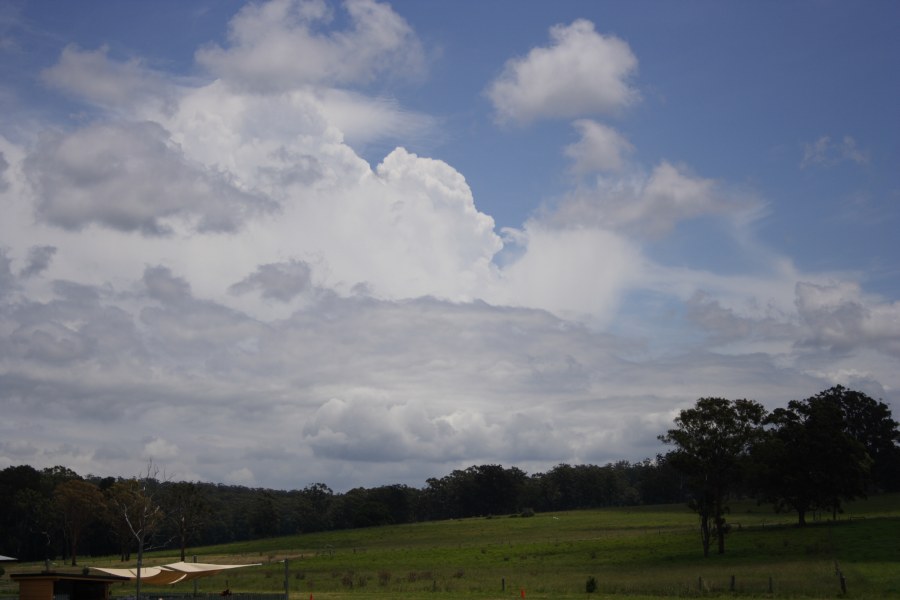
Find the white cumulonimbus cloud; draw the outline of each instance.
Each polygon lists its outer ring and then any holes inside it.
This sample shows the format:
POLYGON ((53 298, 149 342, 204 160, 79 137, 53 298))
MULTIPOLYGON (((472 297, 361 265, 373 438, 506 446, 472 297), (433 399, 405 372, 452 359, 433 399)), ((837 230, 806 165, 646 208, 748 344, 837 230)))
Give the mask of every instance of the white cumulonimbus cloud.
POLYGON ((526 123, 543 118, 568 118, 615 113, 635 103, 640 97, 629 81, 639 63, 627 43, 618 38, 597 33, 592 22, 580 19, 569 25, 557 25, 550 29, 551 46, 531 49, 526 56, 510 60, 498 78, 489 85, 486 92, 493 105, 498 119, 502 122, 526 123))

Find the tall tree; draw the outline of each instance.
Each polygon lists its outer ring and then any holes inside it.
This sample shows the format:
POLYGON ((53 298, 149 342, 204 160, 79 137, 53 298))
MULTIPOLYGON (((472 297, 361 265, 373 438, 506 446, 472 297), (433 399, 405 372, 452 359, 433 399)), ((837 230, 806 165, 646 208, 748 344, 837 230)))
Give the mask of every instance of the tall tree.
POLYGON ((699 514, 701 539, 704 556, 708 556, 711 538, 714 532, 717 538, 719 555, 725 553, 725 543, 727 502, 730 494, 746 482, 750 451, 762 435, 762 422, 767 411, 754 401, 744 399, 732 401, 722 398, 700 398, 693 408, 682 410, 675 420, 676 427, 658 437, 662 441, 677 447, 666 455, 667 463, 685 475, 692 500, 689 505, 699 514))
POLYGON ((70 468, 60 465, 55 466, 42 469, 41 474, 41 483, 48 495, 51 495, 53 490, 60 484, 67 481, 75 479, 81 480, 83 478, 70 468))
POLYGON ((875 400, 864 393, 838 385, 817 394, 810 402, 820 402, 836 404, 842 415, 844 432, 863 446, 872 461, 870 483, 878 489, 894 491, 900 488, 900 426, 892 417, 890 409, 884 402, 875 400))
POLYGON ((82 534, 92 522, 98 519, 103 502, 103 496, 99 489, 96 485, 79 479, 69 479, 57 485, 53 495, 55 505, 61 516, 63 527, 69 542, 71 554, 71 565, 76 566, 79 540, 82 534))
POLYGON ((112 510, 117 519, 124 521, 126 529, 130 532, 133 540, 137 542, 137 561, 136 598, 140 598, 141 588, 141 574, 144 550, 163 522, 164 514, 156 497, 159 485, 157 478, 158 471, 151 463, 141 476, 118 482, 110 488, 109 494, 112 510))
POLYGON ((0 548, 22 560, 36 560, 48 557, 53 527, 52 510, 50 491, 45 494, 39 471, 26 465, 8 467, 0 471, 0 548))
POLYGON ((133 536, 128 524, 123 515, 120 507, 126 496, 128 484, 123 480, 119 480, 104 491, 105 501, 104 505, 103 520, 109 531, 109 536, 116 546, 119 553, 120 561, 125 562, 130 560, 134 542, 133 536))
POLYGON ((775 409, 766 421, 771 427, 764 443, 757 447, 757 461, 760 466, 762 490, 766 498, 774 503, 776 510, 791 509, 797 512, 799 526, 805 526, 808 512, 822 509, 831 511, 835 518, 842 501, 864 496, 869 482, 872 461, 864 444, 854 436, 867 437, 858 431, 852 435, 844 405, 840 393, 834 394, 832 389, 802 401, 791 400, 785 408, 775 409))
POLYGON ((191 482, 174 482, 165 487, 162 497, 166 518, 172 528, 179 543, 181 561, 185 560, 187 543, 198 535, 203 523, 204 516, 208 511, 209 506, 200 486, 191 482))

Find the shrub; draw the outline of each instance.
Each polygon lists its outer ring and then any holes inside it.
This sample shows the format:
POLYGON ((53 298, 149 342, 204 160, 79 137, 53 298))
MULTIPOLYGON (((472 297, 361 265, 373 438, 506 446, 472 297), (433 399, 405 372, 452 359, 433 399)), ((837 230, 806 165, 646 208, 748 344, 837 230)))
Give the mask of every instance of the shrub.
POLYGON ((585 586, 586 592, 590 594, 590 593, 594 593, 597 589, 597 582, 594 576, 590 576, 587 580, 585 586))

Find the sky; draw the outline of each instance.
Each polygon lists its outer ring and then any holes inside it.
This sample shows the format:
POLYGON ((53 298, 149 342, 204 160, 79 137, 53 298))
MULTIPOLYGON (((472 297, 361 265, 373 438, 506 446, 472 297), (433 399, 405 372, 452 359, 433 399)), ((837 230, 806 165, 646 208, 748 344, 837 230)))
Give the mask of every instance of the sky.
POLYGON ((840 384, 866 393, 900 413, 900 41, 895 31, 900 9, 896 2, 816 2, 394 1, 91 0, 78 2, 7 0, 0 13, 0 465, 66 466, 81 474, 136 476, 151 462, 169 478, 290 490, 322 482, 336 491, 398 483, 417 486, 470 465, 499 464, 537 474, 557 465, 639 461, 667 450, 657 439, 699 397, 751 398, 772 409, 840 384))

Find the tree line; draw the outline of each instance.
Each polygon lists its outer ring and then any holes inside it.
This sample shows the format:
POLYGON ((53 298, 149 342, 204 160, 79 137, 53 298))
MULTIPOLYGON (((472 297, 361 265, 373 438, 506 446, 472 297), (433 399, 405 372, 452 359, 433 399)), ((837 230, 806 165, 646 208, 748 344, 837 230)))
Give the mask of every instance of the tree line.
POLYGON ((302 533, 444 519, 543 512, 630 505, 686 502, 698 512, 705 555, 714 538, 723 553, 729 499, 750 496, 771 503, 779 510, 796 510, 801 525, 810 511, 839 511, 842 502, 871 492, 900 490, 900 434, 887 406, 860 393, 837 386, 804 401, 795 401, 770 413, 754 401, 704 398, 675 418, 674 427, 659 438, 673 447, 670 452, 639 462, 622 461, 601 466, 561 464, 545 472, 530 475, 517 468, 492 464, 474 465, 428 481, 422 489, 398 484, 336 492, 321 482, 296 490, 277 490, 231 485, 165 480, 151 464, 143 474, 130 478, 82 476, 63 466, 39 470, 27 465, 9 466, 0 472, 0 550, 23 560, 64 560, 76 565, 79 556, 114 554, 129 562, 133 553, 153 548, 178 548, 183 560, 191 547, 302 533))
POLYGON ((490 464, 455 470, 442 478, 430 478, 422 489, 400 484, 366 488, 360 487, 338 494, 321 482, 296 490, 279 490, 197 482, 169 481, 145 474, 132 478, 82 476, 63 465, 39 470, 27 465, 11 466, 0 471, 0 549, 22 560, 66 560, 76 565, 79 555, 117 555, 127 562, 139 548, 180 548, 183 560, 189 547, 217 544, 293 534, 455 518, 564 510, 645 503, 664 503, 684 500, 679 476, 662 459, 632 463, 624 461, 603 466, 561 464, 544 473, 529 475, 517 468, 490 464), (129 522, 152 506, 159 511, 145 518, 144 539, 139 541, 129 522))

